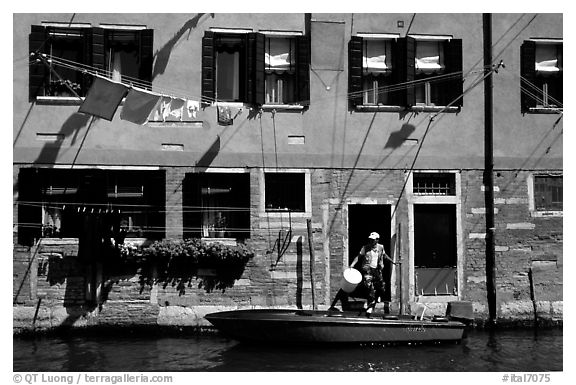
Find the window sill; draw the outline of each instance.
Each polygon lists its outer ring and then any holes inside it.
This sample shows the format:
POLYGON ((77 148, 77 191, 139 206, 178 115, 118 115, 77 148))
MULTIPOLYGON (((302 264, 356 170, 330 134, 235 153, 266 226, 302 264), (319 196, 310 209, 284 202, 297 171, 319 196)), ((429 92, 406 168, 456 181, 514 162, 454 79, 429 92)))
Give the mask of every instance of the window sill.
POLYGON ((261 106, 264 111, 282 110, 297 111, 305 110, 303 105, 289 104, 265 104, 261 106))
POLYGON ((531 217, 538 218, 558 217, 563 217, 563 211, 533 211, 530 213, 531 217))
POLYGON ((358 112, 400 112, 405 110, 405 108, 401 106, 383 105, 359 105, 355 107, 358 112))
POLYGON ((456 113, 460 112, 461 108, 462 107, 457 107, 449 106, 451 107, 441 106, 434 106, 420 105, 416 105, 418 106, 413 106, 409 108, 410 111, 415 112, 435 112, 452 113, 456 113))
POLYGON ((563 112, 563 108, 553 107, 532 107, 534 108, 529 108, 528 113, 539 114, 559 114, 563 112))
POLYGON ((84 97, 79 98, 77 97, 69 97, 47 96, 36 96, 36 103, 42 105, 80 105, 84 101, 84 97))

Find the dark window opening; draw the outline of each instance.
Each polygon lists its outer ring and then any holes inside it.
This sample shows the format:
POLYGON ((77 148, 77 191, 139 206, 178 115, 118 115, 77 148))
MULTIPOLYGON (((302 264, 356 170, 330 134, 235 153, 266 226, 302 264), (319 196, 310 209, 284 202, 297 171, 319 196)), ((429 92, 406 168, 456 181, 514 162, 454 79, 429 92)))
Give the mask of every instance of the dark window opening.
POLYGON ((218 35, 215 41, 216 63, 216 99, 220 101, 229 101, 234 102, 241 101, 245 91, 245 75, 244 77, 246 56, 245 49, 245 40, 244 36, 218 35))
POLYGON ((265 173, 265 208, 267 212, 278 211, 305 212, 305 174, 301 173, 265 173))
POLYGON ((183 206, 184 238, 225 238, 246 239, 250 237, 250 177, 248 173, 217 173, 195 174, 190 173, 185 176, 183 191, 183 206))
POLYGON ((534 199, 535 209, 538 211, 563 211, 563 176, 534 176, 534 199))
POLYGON ((413 194, 418 195, 428 195, 455 196, 455 174, 451 173, 414 173, 413 178, 413 194))
POLYGON ((133 81, 139 78, 140 60, 140 46, 139 31, 124 31, 106 30, 107 39, 106 66, 111 78, 116 81, 133 81))
POLYGON ((456 232, 456 205, 430 204, 416 204, 414 208, 414 256, 416 291, 416 295, 457 295, 457 255, 456 232))
MULTIPOLYGON (((30 232, 24 228, 34 229, 32 238, 48 237, 65 238, 77 238, 81 236, 85 217, 90 216, 96 218, 105 224, 121 228, 126 237, 141 237, 153 239, 162 239, 165 233, 165 176, 163 171, 72 170, 38 169, 23 169, 20 174, 19 185, 19 232, 22 227, 25 235, 30 232)), ((34 241, 29 236, 26 242, 34 241)))

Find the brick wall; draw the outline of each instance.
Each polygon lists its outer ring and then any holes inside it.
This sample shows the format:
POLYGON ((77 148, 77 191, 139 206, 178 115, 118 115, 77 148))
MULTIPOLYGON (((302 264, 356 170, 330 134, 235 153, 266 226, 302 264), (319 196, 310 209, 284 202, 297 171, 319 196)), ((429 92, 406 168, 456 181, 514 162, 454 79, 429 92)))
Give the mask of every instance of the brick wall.
MULTIPOLYGON (((247 242, 257 253, 247 265, 241 278, 224 290, 206 290, 209 277, 192 278, 183 291, 170 284, 142 285, 137 275, 103 276, 102 294, 105 300, 99 307, 85 302, 86 266, 77 259, 78 247, 77 240, 43 240, 39 247, 30 249, 18 246, 14 247, 14 319, 16 328, 26 328, 32 325, 37 328, 71 324, 78 325, 158 324, 171 325, 196 325, 206 323, 202 318, 207 311, 244 307, 312 307, 309 249, 306 214, 292 218, 290 227, 285 219, 271 218, 260 212, 260 195, 262 191, 257 170, 250 170, 251 237, 247 242), (278 253, 278 241, 286 246, 283 253, 278 253)), ((535 218, 528 211, 527 172, 501 171, 496 178, 496 277, 499 316, 503 318, 532 318, 535 305, 541 317, 562 318, 562 218, 553 217, 535 218)), ((372 203, 391 204, 392 210, 403 186, 405 174, 402 170, 391 171, 314 169, 310 171, 313 244, 315 257, 314 272, 315 304, 321 308, 328 306, 339 287, 348 237, 346 204, 368 199, 372 203)), ((485 209, 481 171, 463 171, 461 175, 464 255, 460 256, 463 262, 462 299, 472 301, 478 318, 487 317, 485 265, 485 209)), ((174 207, 182 203, 182 181, 188 168, 167 168, 166 195, 167 207, 174 207)), ((167 237, 181 238, 182 210, 169 211, 166 218, 167 237)), ((397 221, 407 228, 408 219, 406 199, 402 197, 396 213, 397 221)), ((409 246, 407 231, 402 232, 402 250, 405 264, 409 246)), ((408 271, 406 267, 402 280, 407 283, 408 271)))

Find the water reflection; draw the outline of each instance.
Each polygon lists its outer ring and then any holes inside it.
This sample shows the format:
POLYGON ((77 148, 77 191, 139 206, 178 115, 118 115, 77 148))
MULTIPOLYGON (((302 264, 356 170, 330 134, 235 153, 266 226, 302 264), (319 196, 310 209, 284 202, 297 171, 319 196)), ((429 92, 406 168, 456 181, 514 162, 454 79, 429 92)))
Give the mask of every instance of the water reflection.
POLYGON ((431 372, 488 371, 562 371, 562 329, 553 329, 535 334, 532 330, 472 331, 461 344, 386 346, 305 347, 290 347, 271 345, 247 345, 216 335, 209 335, 193 337, 175 337, 115 336, 26 339, 14 339, 14 371, 54 371, 157 371, 180 372, 200 371, 239 372, 263 372, 280 371, 287 372, 330 371, 431 372))

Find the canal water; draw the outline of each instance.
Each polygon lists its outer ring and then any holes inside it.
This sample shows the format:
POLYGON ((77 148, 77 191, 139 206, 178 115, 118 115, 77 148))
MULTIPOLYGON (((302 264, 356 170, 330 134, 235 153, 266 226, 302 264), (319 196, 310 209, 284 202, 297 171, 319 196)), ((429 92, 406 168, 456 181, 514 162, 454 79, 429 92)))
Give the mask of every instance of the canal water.
POLYGON ((165 337, 136 335, 114 335, 28 338, 13 338, 13 370, 17 372, 195 372, 354 372, 531 372, 563 371, 563 329, 534 330, 533 329, 488 331, 472 330, 460 344, 385 346, 306 347, 287 347, 271 345, 245 345, 213 333, 196 336, 165 337))

